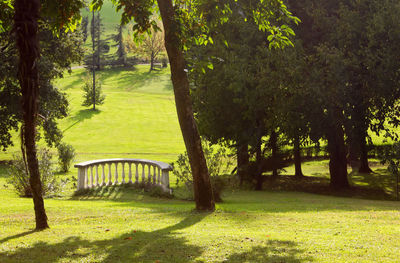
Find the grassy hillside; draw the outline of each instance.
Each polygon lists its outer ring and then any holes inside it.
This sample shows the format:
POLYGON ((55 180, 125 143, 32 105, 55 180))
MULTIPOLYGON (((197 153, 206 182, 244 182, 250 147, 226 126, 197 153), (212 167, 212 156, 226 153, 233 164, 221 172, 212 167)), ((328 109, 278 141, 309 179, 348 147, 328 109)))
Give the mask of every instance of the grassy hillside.
MULTIPOLYGON (((174 160, 178 154, 184 151, 183 141, 177 119, 170 75, 168 68, 158 71, 149 73, 147 65, 139 65, 134 69, 107 69, 98 74, 101 80, 103 92, 106 96, 105 103, 99 107, 97 111, 92 111, 90 107, 81 106, 83 95, 83 77, 86 73, 84 69, 75 69, 71 75, 67 75, 55 83, 60 89, 67 93, 70 104, 69 117, 60 121, 59 125, 64 134, 64 141, 73 145, 78 153, 77 161, 102 158, 114 158, 125 157, 154 159, 168 162, 174 160)), ((0 159, 10 159, 12 152, 19 152, 19 141, 16 133, 14 139, 16 145, 0 155, 0 159)))

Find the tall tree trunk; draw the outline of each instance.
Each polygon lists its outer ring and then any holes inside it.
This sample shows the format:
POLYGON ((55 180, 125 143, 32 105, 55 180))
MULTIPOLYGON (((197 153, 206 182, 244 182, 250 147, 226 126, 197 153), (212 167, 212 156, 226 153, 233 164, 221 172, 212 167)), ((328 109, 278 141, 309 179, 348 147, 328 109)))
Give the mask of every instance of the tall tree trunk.
POLYGON ((249 161, 248 144, 239 141, 237 145, 237 173, 240 181, 240 185, 242 185, 243 181, 247 174, 248 173, 249 161))
MULTIPOLYGON (((359 163, 360 149, 359 144, 357 140, 357 136, 354 134, 350 134, 349 138, 348 139, 348 151, 347 160, 348 164, 352 167, 352 170, 357 170, 355 169, 359 167, 359 163)), ((353 133, 354 133, 354 131, 350 132, 353 133)))
POLYGON ((277 138, 277 134, 274 129, 274 131, 272 131, 270 139, 271 153, 271 157, 273 162, 273 166, 272 175, 274 178, 278 177, 278 171, 276 167, 277 166, 278 158, 277 154, 278 154, 277 138))
POLYGON ((213 211, 215 207, 214 199, 209 175, 196 123, 193 114, 192 101, 191 101, 188 77, 185 71, 186 67, 185 62, 181 48, 181 44, 178 27, 180 26, 176 23, 174 8, 172 4, 172 0, 157 0, 161 15, 165 32, 165 45, 170 63, 172 80, 178 117, 181 129, 189 159, 193 176, 194 194, 197 210, 209 210, 213 211))
POLYGON ((300 139, 297 135, 294 139, 294 155, 295 173, 295 177, 297 178, 301 178, 304 176, 302 172, 301 165, 301 152, 300 143, 300 139))
POLYGON ((368 159, 368 152, 366 140, 366 132, 363 132, 359 139, 360 141, 360 163, 359 172, 362 173, 371 173, 372 171, 369 166, 368 159))
POLYGON ((330 157, 329 167, 330 175, 330 182, 331 186, 335 189, 344 189, 349 187, 347 175, 347 170, 346 149, 344 139, 344 135, 343 128, 339 124, 334 124, 327 134, 328 142, 328 149, 330 157))
POLYGON ((40 4, 40 0, 15 0, 15 17, 14 17, 17 47, 19 54, 19 70, 18 74, 22 95, 22 102, 23 118, 24 122, 22 127, 21 146, 24 151, 24 157, 27 162, 28 170, 30 175, 29 180, 32 191, 35 212, 36 226, 37 230, 48 228, 47 217, 44 206, 44 201, 42 195, 42 187, 41 183, 35 142, 36 126, 36 120, 38 108, 39 88, 39 76, 37 64, 39 56, 38 25, 37 21, 39 17, 40 4))
POLYGON ((262 167, 262 159, 263 155, 261 149, 261 136, 258 140, 256 147, 256 156, 255 171, 255 175, 256 181, 255 190, 259 191, 262 190, 263 183, 264 181, 262 167))
POLYGON ((92 86, 92 96, 93 96, 92 100, 93 106, 93 110, 95 110, 96 98, 96 91, 95 86, 96 86, 95 67, 95 61, 96 57, 95 46, 95 14, 93 9, 92 14, 92 23, 93 27, 92 40, 93 60, 92 67, 92 81, 93 79, 92 86))

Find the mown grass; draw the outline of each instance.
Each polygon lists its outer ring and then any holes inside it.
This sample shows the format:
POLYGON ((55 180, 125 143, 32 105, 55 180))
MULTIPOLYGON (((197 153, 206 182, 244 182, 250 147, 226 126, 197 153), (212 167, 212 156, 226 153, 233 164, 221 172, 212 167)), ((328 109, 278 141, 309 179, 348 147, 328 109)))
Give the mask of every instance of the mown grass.
MULTIPOLYGON (((61 90, 67 93, 70 105, 69 117, 60 121, 59 126, 64 134, 64 140, 75 148, 77 153, 76 162, 85 160, 107 158, 141 158, 152 159, 169 162, 175 160, 177 155, 185 150, 177 118, 172 87, 168 68, 149 73, 147 65, 139 65, 134 69, 104 69, 99 75, 102 85, 103 92, 106 96, 105 103, 97 107, 95 112, 91 108, 81 106, 83 94, 82 88, 83 84, 83 77, 86 73, 84 69, 75 69, 72 75, 67 75, 55 83, 61 90)), ((19 151, 19 143, 17 134, 14 135, 15 146, 10 148, 8 152, 0 154, 0 159, 9 159, 12 153, 19 151)))
POLYGON ((0 227, 0 262, 198 262, 397 262, 400 251, 400 208, 399 203, 388 201, 375 201, 324 196, 312 194, 287 192, 265 192, 243 191, 228 192, 224 196, 225 202, 217 205, 217 211, 213 213, 197 213, 192 211, 194 203, 185 201, 154 198, 140 192, 124 188, 119 188, 110 194, 95 197, 87 196, 57 199, 47 199, 45 202, 51 228, 40 232, 33 232, 33 212, 31 199, 20 199, 3 186, 4 178, 0 177, 0 227))

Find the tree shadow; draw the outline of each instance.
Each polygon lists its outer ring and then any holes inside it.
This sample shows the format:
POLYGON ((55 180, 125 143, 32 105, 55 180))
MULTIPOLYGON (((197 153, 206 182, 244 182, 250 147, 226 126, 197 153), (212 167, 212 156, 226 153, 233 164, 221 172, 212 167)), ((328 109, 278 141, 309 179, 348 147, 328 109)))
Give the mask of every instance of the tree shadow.
POLYGON ((352 182, 372 189, 383 191, 387 194, 393 199, 395 198, 396 181, 396 177, 388 172, 387 169, 377 169, 371 173, 359 173, 355 171, 350 173, 349 176, 352 182))
MULTIPOLYGON (((158 230, 150 232, 131 230, 115 238, 109 239, 91 241, 75 236, 69 237, 58 243, 47 243, 40 241, 29 247, 20 247, 12 252, 4 252, 0 253, 0 262, 60 262, 58 261, 98 262, 191 262, 193 258, 198 257, 202 252, 202 248, 187 243, 187 241, 184 237, 180 237, 177 233, 181 230, 196 224, 208 215, 208 213, 192 213, 177 224, 158 230)), ((4 239, 8 240, 17 236, 23 236, 24 233, 4 239)), ((112 233, 109 229, 98 229, 108 233, 112 233)))
MULTIPOLYGON (((83 78, 85 74, 89 74, 85 72, 87 71, 83 71, 83 72, 76 74, 74 74, 74 77, 76 77, 76 79, 72 81, 72 82, 67 85, 66 84, 63 88, 63 90, 68 90, 76 87, 77 86, 83 87, 84 83, 84 82, 83 78)), ((72 74, 68 74, 68 76, 72 76, 72 74)))
POLYGON ((15 239, 29 235, 38 231, 34 230, 28 230, 30 231, 21 232, 23 233, 16 234, 12 236, 7 237, 2 239, 0 239, 0 244, 4 243, 10 240, 15 239))
POLYGON ((287 263, 291 262, 295 263, 304 262, 311 262, 313 261, 312 257, 308 256, 299 258, 299 255, 303 254, 304 250, 296 248, 297 244, 291 241, 271 240, 264 246, 258 246, 252 247, 251 251, 241 252, 243 253, 236 253, 232 254, 226 259, 222 262, 255 262, 259 263, 268 262, 283 262, 287 263))
POLYGON ((101 113, 101 110, 95 109, 97 110, 89 109, 83 109, 85 110, 81 110, 78 112, 73 116, 68 119, 73 121, 73 123, 72 124, 63 130, 63 132, 65 132, 73 127, 79 123, 92 118, 92 117, 101 113))

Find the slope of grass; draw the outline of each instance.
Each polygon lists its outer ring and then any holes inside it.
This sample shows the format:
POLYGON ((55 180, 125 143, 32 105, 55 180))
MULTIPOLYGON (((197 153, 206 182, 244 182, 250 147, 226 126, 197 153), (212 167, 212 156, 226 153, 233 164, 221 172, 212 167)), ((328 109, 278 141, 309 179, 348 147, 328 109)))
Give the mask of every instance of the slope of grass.
MULTIPOLYGON (((94 111, 90 108, 81 106, 83 99, 83 77, 86 73, 84 69, 75 69, 71 75, 67 75, 55 83, 61 90, 67 93, 70 105, 69 117, 60 121, 59 125, 64 134, 64 141, 72 144, 78 154, 76 161, 103 158, 139 158, 154 159, 167 162, 175 160, 176 156, 184 150, 183 142, 177 119, 169 68, 149 73, 147 65, 139 65, 134 69, 106 69, 97 74, 101 80, 103 92, 106 96, 105 104, 98 106, 98 110, 94 111)), ((14 137, 15 145, 5 154, 1 154, 1 160, 10 158, 11 153, 19 151, 18 137, 16 133, 14 137)))

